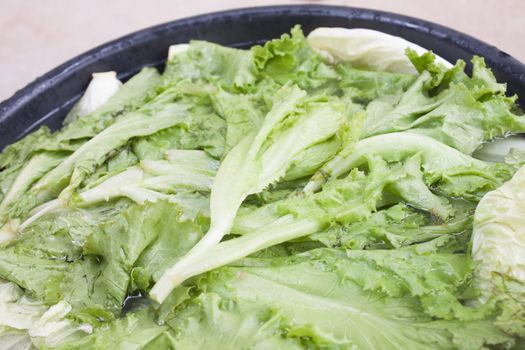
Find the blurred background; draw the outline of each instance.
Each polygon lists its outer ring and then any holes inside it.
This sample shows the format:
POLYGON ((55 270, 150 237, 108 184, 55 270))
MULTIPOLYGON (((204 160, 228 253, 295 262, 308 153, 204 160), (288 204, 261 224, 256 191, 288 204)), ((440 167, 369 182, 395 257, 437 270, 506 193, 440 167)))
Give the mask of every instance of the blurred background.
POLYGON ((2 76, 0 80, 0 101, 10 97, 14 92, 44 73, 67 60, 87 50, 128 33, 157 24, 194 15, 234 8, 268 5, 310 3, 340 5, 378 9, 407 15, 435 22, 463 32, 496 46, 525 63, 525 0, 485 0, 481 1, 461 0, 321 0, 314 1, 274 0, 150 0, 146 1, 130 0, 0 0, 0 69, 2 76))

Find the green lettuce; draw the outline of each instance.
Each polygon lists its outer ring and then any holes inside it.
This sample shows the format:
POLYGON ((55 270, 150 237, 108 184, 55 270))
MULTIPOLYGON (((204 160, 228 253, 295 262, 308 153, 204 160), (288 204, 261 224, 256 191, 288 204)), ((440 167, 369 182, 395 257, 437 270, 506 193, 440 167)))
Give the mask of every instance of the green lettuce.
POLYGON ((66 302, 62 301, 48 308, 41 302, 25 295, 15 283, 0 281, 0 344, 3 349, 13 350, 52 347, 81 338, 92 332, 92 326, 77 323, 67 317, 72 307, 66 302))
POLYGON ((421 47, 402 56, 404 41, 375 33, 371 40, 356 40, 372 33, 358 29, 321 29, 307 38, 297 25, 290 33, 248 49, 231 48, 198 40, 172 47, 163 74, 147 67, 119 87, 114 73, 106 86, 93 82, 57 132, 43 127, 0 152, 0 348, 15 349, 240 349, 521 349, 525 344, 521 248, 523 153, 520 136, 525 124, 515 96, 506 96, 506 85, 498 83, 481 58, 472 58, 472 74, 466 74, 463 61, 450 66, 421 47), (386 47, 395 52, 384 60, 386 47), (318 40, 332 32, 338 37, 318 40))
POLYGON ((408 348, 413 349, 446 348, 478 349, 484 346, 512 344, 512 339, 490 323, 490 312, 461 306, 461 285, 470 278, 469 259, 466 255, 442 252, 433 245, 397 251, 393 256, 392 251, 348 252, 333 250, 314 250, 305 254, 287 258, 247 261, 211 272, 197 282, 199 296, 176 306, 167 324, 176 331, 174 338, 175 347, 191 346, 203 349, 218 344, 221 348, 234 349, 240 346, 255 347, 318 348, 334 346, 340 348, 408 348), (468 321, 459 319, 449 310, 456 307, 459 314, 472 316, 473 320, 468 321))
POLYGON ((153 310, 145 308, 136 312, 130 312, 124 317, 112 322, 105 328, 101 328, 89 335, 77 340, 71 340, 49 348, 54 350, 85 349, 94 349, 101 350, 113 347, 120 349, 134 349, 138 350, 157 349, 161 348, 168 349, 170 348, 171 341, 167 326, 159 326, 155 321, 155 314, 153 310))
MULTIPOLYGON (((330 180, 320 192, 288 197, 251 211, 245 210, 238 215, 231 231, 244 236, 209 245, 202 253, 190 253, 168 270, 153 289, 153 293, 163 293, 191 277, 227 264, 271 246, 302 237, 333 229, 340 225, 347 239, 352 236, 352 230, 360 222, 370 222, 369 227, 373 227, 374 218, 378 218, 380 214, 372 214, 381 207, 405 202, 414 208, 427 211, 427 223, 412 224, 412 231, 405 232, 405 238, 413 242, 424 241, 443 234, 459 234, 469 229, 469 222, 464 214, 466 205, 462 203, 455 208, 458 185, 466 193, 464 201, 472 200, 472 196, 496 187, 505 179, 506 171, 501 174, 490 165, 475 159, 428 137, 416 134, 400 133, 369 138, 359 142, 347 163, 351 170, 345 178, 330 180), (424 155, 417 147, 426 145, 428 154, 424 155), (450 222, 449 226, 440 229, 437 225, 450 222), (357 167, 367 165, 367 171, 360 171, 357 167), (464 166, 478 171, 463 171, 464 166), (384 159, 378 157, 383 153, 384 159), (373 147, 380 144, 379 149, 373 147), (414 236, 406 235, 411 232, 414 236)), ((373 243, 374 237, 368 233, 360 244, 373 243)), ((391 240, 402 240, 399 234, 391 240)), ((400 230, 406 230, 407 226, 401 225, 400 230)), ((210 224, 213 229, 213 213, 210 224)))
MULTIPOLYGON (((409 174, 406 179, 396 184, 395 187, 400 194, 411 195, 413 189, 421 189, 415 193, 420 193, 425 183, 431 184, 440 183, 443 192, 449 195, 454 195, 458 194, 465 199, 474 198, 478 200, 488 190, 493 189, 512 176, 514 169, 512 165, 485 163, 429 137, 418 133, 406 132, 400 132, 375 136, 363 139, 355 144, 351 144, 348 150, 344 150, 331 160, 325 163, 305 187, 305 192, 312 192, 318 190, 322 184, 331 178, 336 178, 346 173, 353 168, 369 162, 372 157, 383 159, 389 162, 404 161, 409 174), (405 161, 410 158, 410 162, 405 161)), ((433 209, 437 217, 446 217, 448 213, 447 205, 437 198, 432 193, 428 192, 426 194, 414 199, 422 209, 433 209)))
POLYGON ((292 162, 306 149, 335 136, 344 119, 338 107, 337 101, 325 98, 305 99, 306 92, 294 86, 284 86, 274 98, 273 106, 258 132, 248 134, 231 150, 222 162, 215 178, 210 196, 210 204, 211 222, 209 231, 187 256, 165 272, 164 276, 151 291, 152 297, 161 303, 180 281, 178 276, 187 266, 193 264, 192 259, 198 259, 221 240, 231 229, 236 213, 242 202, 248 195, 259 192, 285 175, 292 162))
POLYGON ((452 68, 448 69, 441 65, 434 63, 434 56, 428 53, 420 57, 414 51, 408 51, 409 56, 420 71, 420 75, 399 99, 393 103, 379 100, 372 103, 367 107, 368 117, 365 124, 365 137, 381 134, 408 130, 430 136, 467 154, 472 154, 483 142, 512 133, 525 132, 525 117, 513 113, 516 97, 506 97, 504 85, 498 84, 482 58, 478 57, 472 58, 473 74, 470 78, 463 72, 465 64, 461 60, 452 68))
POLYGON ((180 212, 177 205, 162 201, 141 206, 125 204, 122 209, 108 207, 96 208, 87 211, 59 212, 50 216, 31 227, 32 234, 24 236, 0 251, 0 278, 14 282, 24 288, 26 292, 49 305, 64 300, 72 306, 72 314, 79 319, 93 324, 114 318, 118 314, 127 295, 131 279, 131 271, 142 253, 156 238, 159 233, 158 226, 166 216, 172 216, 173 210, 180 212))

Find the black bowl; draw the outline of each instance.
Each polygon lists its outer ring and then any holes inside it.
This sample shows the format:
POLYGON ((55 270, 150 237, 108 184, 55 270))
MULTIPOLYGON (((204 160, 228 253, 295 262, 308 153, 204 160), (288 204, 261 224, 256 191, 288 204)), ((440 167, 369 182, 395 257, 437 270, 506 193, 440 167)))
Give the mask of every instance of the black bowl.
POLYGON ((399 36, 432 50, 449 61, 463 59, 468 62, 473 55, 483 55, 499 81, 507 82, 510 95, 516 93, 521 96, 520 104, 525 107, 525 65, 495 47, 464 34, 443 26, 413 18, 380 11, 345 7, 313 5, 287 5, 240 9, 203 15, 166 23, 136 32, 98 47, 72 59, 37 79, 0 104, 0 149, 22 137, 44 124, 57 129, 69 109, 79 97, 89 81, 92 72, 113 70, 119 72, 119 78, 124 79, 135 73, 143 66, 161 66, 166 57, 168 45, 190 41, 192 39, 202 39, 229 46, 244 48, 267 41, 289 31, 294 24, 301 24, 306 33, 320 26, 343 27, 360 27, 374 29, 399 36))

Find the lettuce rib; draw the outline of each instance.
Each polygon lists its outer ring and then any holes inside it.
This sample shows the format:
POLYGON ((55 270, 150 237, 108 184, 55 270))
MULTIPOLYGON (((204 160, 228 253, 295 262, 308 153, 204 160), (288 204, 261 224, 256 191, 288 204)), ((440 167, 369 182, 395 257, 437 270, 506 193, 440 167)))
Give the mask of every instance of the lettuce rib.
POLYGON ((213 183, 210 199, 211 224, 207 233, 190 252, 165 273, 165 277, 152 290, 150 294, 155 301, 162 302, 179 281, 171 277, 186 269, 193 259, 204 256, 231 230, 237 211, 246 197, 251 194, 260 192, 268 186, 282 178, 297 156, 306 149, 333 137, 343 123, 343 116, 336 108, 322 100, 304 100, 307 93, 294 86, 283 86, 274 98, 273 105, 258 132, 246 136, 229 152, 221 164, 213 183))

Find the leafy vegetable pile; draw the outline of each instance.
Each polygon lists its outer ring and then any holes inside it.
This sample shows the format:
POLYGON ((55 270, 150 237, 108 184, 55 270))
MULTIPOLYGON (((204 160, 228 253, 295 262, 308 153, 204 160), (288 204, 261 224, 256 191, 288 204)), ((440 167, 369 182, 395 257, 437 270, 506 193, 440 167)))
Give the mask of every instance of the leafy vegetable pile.
POLYGON ((448 67, 437 61, 433 53, 408 50, 395 64, 408 73, 390 72, 382 56, 366 66, 367 50, 357 51, 359 62, 339 50, 330 57, 329 42, 313 35, 306 39, 298 26, 290 34, 244 51, 197 40, 172 50, 163 75, 147 67, 121 86, 112 74, 95 79, 58 132, 42 128, 3 150, 0 156, 0 349, 448 349, 525 348, 525 173, 523 153, 516 150, 498 156, 499 162, 483 161, 483 143, 525 131, 525 118, 479 56, 473 58, 472 77, 464 73, 465 62, 448 67))

